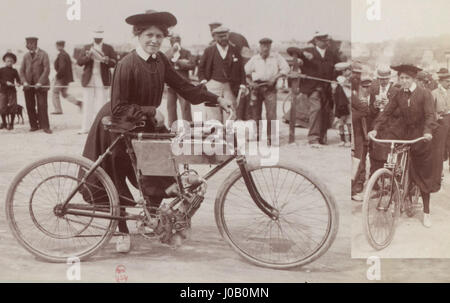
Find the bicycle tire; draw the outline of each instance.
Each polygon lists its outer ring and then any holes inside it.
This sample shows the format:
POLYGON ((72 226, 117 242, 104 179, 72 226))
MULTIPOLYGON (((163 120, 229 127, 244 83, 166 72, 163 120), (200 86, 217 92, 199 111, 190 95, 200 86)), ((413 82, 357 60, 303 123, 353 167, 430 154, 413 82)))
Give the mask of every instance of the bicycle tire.
MULTIPOLYGON (((305 265, 314 261, 324 254, 330 248, 336 237, 339 224, 339 215, 337 206, 333 197, 325 186, 314 177, 311 173, 300 167, 295 167, 290 164, 279 163, 278 165, 270 166, 248 165, 248 169, 253 174, 260 169, 275 168, 287 169, 309 181, 319 192, 325 203, 328 213, 327 230, 319 246, 309 254, 297 260, 289 262, 269 262, 250 254, 237 244, 237 241, 230 231, 224 216, 224 207, 227 196, 232 186, 242 178, 240 170, 238 169, 231 173, 227 180, 218 192, 215 203, 215 221, 222 236, 231 247, 235 251, 242 257, 248 261, 256 265, 276 269, 286 269, 305 265)), ((258 189, 259 195, 263 194, 258 189)))
MULTIPOLYGON (((392 223, 389 229, 389 232, 386 238, 382 241, 377 241, 371 229, 371 223, 369 218, 370 206, 369 204, 371 200, 372 195, 372 191, 375 185, 380 178, 384 175, 390 179, 392 175, 392 171, 386 168, 381 168, 376 171, 371 177, 368 182, 364 196, 363 204, 362 208, 363 224, 363 229, 367 240, 372 247, 377 250, 381 250, 387 247, 391 243, 395 233, 395 229, 396 221, 399 215, 399 208, 400 210, 399 202, 400 196, 397 183, 394 178, 394 183, 391 187, 389 191, 389 197, 393 197, 395 199, 394 203, 392 223)), ((391 211, 390 208, 385 211, 384 210, 378 210, 375 213, 383 215, 382 211, 386 213, 391 211)), ((388 213, 387 218, 392 214, 388 213)))
MULTIPOLYGON (((109 221, 109 224, 104 228, 105 233, 97 243, 87 250, 75 255, 69 254, 62 256, 53 255, 38 249, 29 243, 19 226, 19 221, 16 221, 14 208, 15 198, 19 186, 26 177, 31 175, 34 170, 45 165, 59 163, 70 163, 79 166, 87 171, 94 164, 90 160, 82 157, 68 156, 54 156, 38 160, 26 166, 18 173, 11 183, 8 189, 5 207, 6 218, 13 235, 22 247, 37 257, 46 261, 54 263, 58 263, 67 262, 67 258, 72 257, 77 257, 82 261, 94 254, 108 243, 117 227, 118 221, 113 219, 109 221)), ((111 179, 100 166, 91 176, 96 176, 103 186, 109 199, 109 212, 114 216, 119 215, 119 209, 118 205, 119 197, 116 189, 111 179)), ((31 203, 32 199, 29 200, 29 211, 32 211, 31 203)), ((33 195, 36 190, 37 187, 33 189, 33 195)), ((80 235, 76 234, 73 238, 80 235)), ((68 215, 72 217, 77 215, 68 215)), ((80 232, 84 232, 85 228, 80 232)), ((92 220, 88 223, 91 224, 92 220)))

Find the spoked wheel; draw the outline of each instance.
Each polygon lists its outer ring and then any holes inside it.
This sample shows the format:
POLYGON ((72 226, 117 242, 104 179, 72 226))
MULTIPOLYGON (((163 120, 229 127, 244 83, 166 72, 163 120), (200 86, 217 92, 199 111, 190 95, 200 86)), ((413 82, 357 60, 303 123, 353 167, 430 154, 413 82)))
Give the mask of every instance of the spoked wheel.
POLYGON ((77 257, 81 260, 93 254, 109 241, 117 226, 117 220, 93 217, 99 215, 117 216, 119 212, 117 192, 111 180, 104 170, 99 168, 91 175, 69 201, 66 210, 82 212, 83 215, 67 214, 63 209, 62 204, 81 181, 93 163, 87 159, 79 157, 57 156, 37 161, 23 169, 13 180, 8 190, 6 204, 6 217, 13 234, 22 246, 36 256, 51 262, 67 262, 68 257, 77 257))
POLYGON ((257 189, 262 198, 279 212, 279 219, 273 220, 260 210, 252 199, 239 169, 232 173, 218 194, 215 204, 215 216, 218 227, 222 235, 234 250, 250 262, 260 266, 282 269, 304 265, 313 261, 325 253, 334 241, 338 228, 338 212, 334 200, 325 187, 306 171, 288 164, 280 164, 272 167, 260 166, 248 166, 257 189))
POLYGON ((376 171, 369 180, 364 196, 363 207, 363 226, 367 240, 375 250, 380 250, 388 246, 392 241, 395 231, 395 226, 396 220, 399 215, 400 203, 400 193, 396 181, 392 182, 392 172, 385 167, 376 171))

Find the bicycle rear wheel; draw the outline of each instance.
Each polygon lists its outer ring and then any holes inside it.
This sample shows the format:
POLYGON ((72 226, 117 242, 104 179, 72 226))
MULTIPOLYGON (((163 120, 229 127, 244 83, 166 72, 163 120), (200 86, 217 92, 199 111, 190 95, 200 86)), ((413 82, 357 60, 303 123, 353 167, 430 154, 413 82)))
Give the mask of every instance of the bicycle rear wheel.
POLYGON ((117 226, 117 220, 90 217, 90 215, 101 214, 115 216, 119 215, 118 202, 118 195, 114 185, 109 177, 103 169, 97 168, 76 193, 67 205, 69 210, 83 211, 86 216, 58 213, 63 202, 82 180, 85 174, 94 163, 83 157, 55 156, 37 161, 29 165, 19 172, 12 182, 8 190, 6 204, 6 217, 14 236, 23 247, 36 256, 50 262, 67 262, 68 257, 77 257, 81 260, 85 259, 99 250, 109 241, 117 226))
POLYGON ((247 260, 259 266, 282 269, 304 265, 315 260, 327 251, 335 239, 338 228, 338 212, 334 199, 323 185, 307 171, 288 164, 281 163, 275 166, 249 166, 249 170, 254 180, 258 193, 273 207, 279 211, 279 219, 275 220, 271 219, 260 210, 252 199, 239 169, 232 173, 218 194, 215 203, 215 216, 217 225, 223 237, 235 251, 247 260))
POLYGON ((362 211, 363 215, 363 228, 367 239, 371 246, 377 250, 385 249, 391 242, 395 232, 395 226, 396 220, 399 215, 400 196, 397 181, 392 182, 392 173, 389 169, 383 168, 376 171, 369 180, 364 196, 362 211))

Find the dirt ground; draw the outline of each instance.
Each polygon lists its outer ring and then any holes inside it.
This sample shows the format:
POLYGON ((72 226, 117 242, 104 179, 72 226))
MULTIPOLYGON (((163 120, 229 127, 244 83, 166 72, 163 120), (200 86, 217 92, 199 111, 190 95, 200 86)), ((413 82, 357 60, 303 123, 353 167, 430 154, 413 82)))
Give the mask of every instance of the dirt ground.
POLYGON ((431 195, 430 211, 433 225, 429 228, 424 227, 422 223, 423 218, 423 214, 420 204, 413 217, 409 218, 406 214, 402 214, 397 223, 394 237, 392 243, 386 248, 380 251, 374 250, 367 241, 363 232, 362 217, 362 203, 357 202, 353 202, 352 213, 354 220, 352 226, 352 256, 355 258, 366 258, 369 256, 378 256, 381 258, 450 258, 450 225, 448 219, 450 215, 450 173, 448 167, 448 162, 444 162, 444 178, 440 192, 431 195))
MULTIPOLYGON (((365 259, 351 259, 352 219, 356 206, 350 201, 350 149, 337 147, 338 139, 336 131, 330 131, 329 145, 321 150, 312 149, 306 146, 306 130, 297 128, 296 137, 296 144, 287 145, 288 128, 284 123, 281 128, 281 141, 280 156, 314 172, 333 194, 338 205, 340 214, 340 223, 338 235, 333 245, 321 258, 306 266, 289 270, 272 270, 255 266, 245 261, 231 249, 221 237, 216 226, 213 213, 214 199, 218 188, 237 165, 231 165, 209 180, 206 200, 193 219, 192 238, 177 251, 138 236, 133 237, 133 251, 125 255, 116 253, 114 243, 110 243, 99 253, 81 265, 81 282, 115 282, 115 271, 118 265, 125 265, 128 282, 317 282, 368 282, 366 275, 368 266, 365 259)), ((3 210, 7 187, 20 168, 37 159, 56 154, 80 155, 86 136, 77 134, 81 117, 77 109, 63 100, 64 116, 50 116, 53 135, 48 135, 41 132, 28 133, 29 125, 18 125, 14 131, 0 131, 0 269, 0 281, 66 281, 67 264, 52 264, 39 261, 21 247, 10 233, 3 210)), ((450 266, 450 262, 439 260, 381 260, 381 282, 436 281, 450 281, 447 270, 450 266)), ((439 218, 444 218, 444 212, 441 217, 436 215, 435 229, 430 230, 429 234, 447 236, 444 232, 439 233, 439 218)), ((19 103, 23 104, 23 94, 19 91, 19 103)), ((200 167, 199 172, 205 171, 209 167, 200 167)), ((396 239, 402 240, 400 229, 396 239)), ((415 234, 411 233, 409 238, 417 239, 415 234)), ((80 94, 80 90, 72 89, 76 94, 80 94)), ((278 109, 281 116, 281 101, 278 109)), ((53 109, 49 103, 49 113, 53 109)), ((160 108, 165 108, 165 102, 160 108)))

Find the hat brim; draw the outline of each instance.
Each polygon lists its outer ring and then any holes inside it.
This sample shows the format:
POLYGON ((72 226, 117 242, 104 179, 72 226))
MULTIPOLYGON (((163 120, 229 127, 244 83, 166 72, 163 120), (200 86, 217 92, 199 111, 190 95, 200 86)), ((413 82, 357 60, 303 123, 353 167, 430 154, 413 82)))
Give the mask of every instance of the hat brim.
POLYGON ((17 58, 15 54, 10 53, 6 53, 3 57, 2 60, 5 61, 7 57, 8 58, 9 57, 13 59, 15 63, 16 61, 17 63, 17 58))
POLYGON ((402 73, 406 74, 413 77, 416 77, 419 72, 423 70, 413 65, 408 65, 402 64, 404 65, 392 66, 391 65, 391 69, 397 71, 398 75, 399 75, 402 73))
POLYGON ((128 24, 133 25, 163 25, 169 27, 175 26, 177 24, 177 20, 175 16, 173 14, 166 12, 156 12, 154 13, 146 13, 133 15, 129 17, 125 20, 128 24))
POLYGON ((377 74, 377 79, 382 79, 380 80, 385 79, 390 79, 391 77, 391 75, 384 76, 378 75, 377 74))

